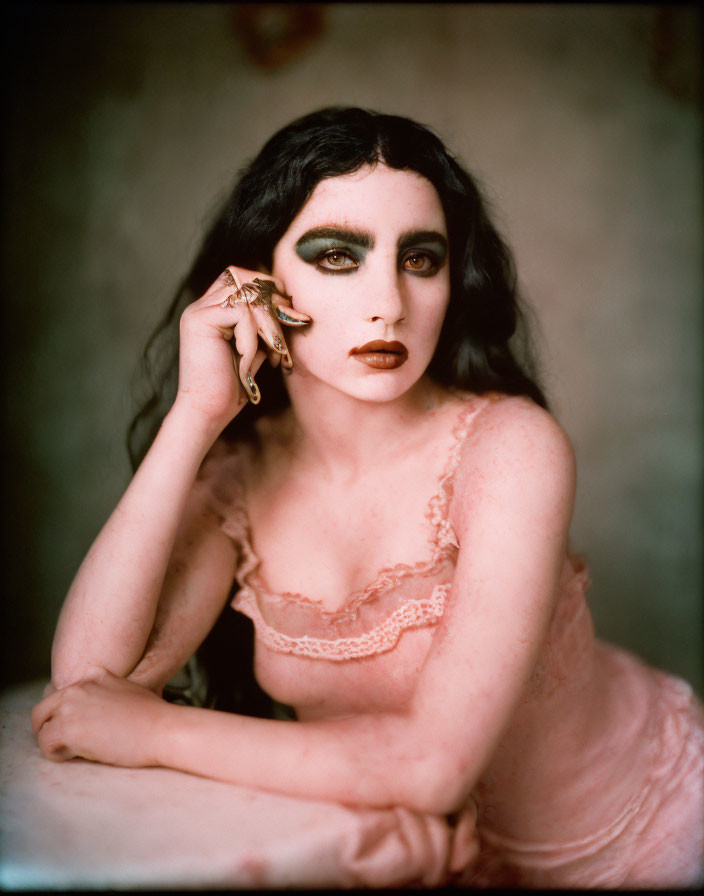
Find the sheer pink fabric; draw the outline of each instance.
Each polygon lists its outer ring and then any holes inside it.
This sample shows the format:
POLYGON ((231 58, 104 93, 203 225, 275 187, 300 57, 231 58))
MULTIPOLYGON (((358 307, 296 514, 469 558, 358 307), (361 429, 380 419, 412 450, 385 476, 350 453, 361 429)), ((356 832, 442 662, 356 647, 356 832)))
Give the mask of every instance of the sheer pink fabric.
POLYGON ((404 629, 435 624, 441 618, 451 586, 458 546, 448 515, 453 493, 454 476, 460 457, 460 448, 470 427, 472 418, 481 410, 482 404, 468 402, 453 431, 453 446, 436 492, 429 502, 425 516, 428 529, 427 556, 414 564, 398 564, 385 568, 364 588, 349 595, 340 611, 326 611, 316 602, 298 593, 275 594, 269 590, 259 571, 260 562, 252 548, 240 470, 248 462, 249 446, 239 445, 226 462, 230 468, 227 491, 218 496, 224 519, 222 528, 241 546, 241 560, 236 576, 240 588, 233 602, 233 607, 249 616, 255 622, 258 638, 271 649, 304 657, 341 661, 368 656, 393 649, 404 629))
POLYGON ((552 795, 556 816, 562 819, 567 833, 576 815, 590 813, 590 806, 597 806, 592 829, 584 836, 547 839, 513 837, 480 820, 481 859, 465 872, 465 880, 474 887, 663 889, 687 887, 704 884, 704 717, 686 682, 645 666, 627 652, 605 645, 599 645, 602 661, 613 670, 617 685, 645 683, 649 709, 643 722, 630 731, 629 718, 623 718, 622 739, 608 738, 595 762, 584 754, 571 766, 578 782, 552 795), (599 817, 598 808, 604 805, 604 795, 613 785, 612 769, 626 761, 630 767, 630 787, 624 789, 612 811, 599 817))
MULTIPOLYGON (((571 556, 565 564, 558 600, 543 651, 513 722, 465 812, 449 829, 445 862, 449 881, 474 886, 569 887, 654 887, 689 886, 704 879, 704 742, 701 706, 686 683, 644 665, 632 655, 596 640, 586 598, 590 578, 583 559, 571 556), (476 819, 474 839, 467 834, 468 819, 476 819)), ((253 449, 243 444, 214 454, 203 472, 224 529, 241 549, 233 607, 253 619, 258 641, 277 653, 339 663, 391 652, 408 629, 435 626, 443 614, 450 591, 459 547, 450 520, 451 501, 463 474, 463 451, 470 428, 479 422, 482 409, 501 395, 463 395, 445 467, 422 522, 428 531, 427 554, 414 564, 398 564, 382 570, 368 586, 348 596, 341 609, 332 613, 302 594, 273 594, 261 576, 259 560, 252 548, 242 480, 253 449)))

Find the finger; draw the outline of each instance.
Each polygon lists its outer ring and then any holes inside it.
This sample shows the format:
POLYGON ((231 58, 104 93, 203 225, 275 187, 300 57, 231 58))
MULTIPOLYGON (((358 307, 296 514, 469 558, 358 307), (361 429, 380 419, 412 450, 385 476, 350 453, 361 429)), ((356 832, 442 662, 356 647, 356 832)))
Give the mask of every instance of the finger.
MULTIPOLYGON (((264 361, 268 356, 264 350, 260 347, 258 347, 249 369, 251 376, 254 377, 264 361)), ((233 356, 235 364, 235 368, 239 375, 239 368, 241 359, 239 353, 235 350, 233 350, 233 356)), ((280 360, 280 356, 276 353, 272 353, 272 355, 276 354, 277 360, 280 360)))
POLYGON ((74 752, 64 745, 52 745, 52 746, 42 751, 45 758, 56 763, 67 761, 73 759, 76 755, 74 752))
POLYGON ((240 355, 232 345, 232 358, 235 376, 240 384, 239 394, 237 408, 237 414, 249 401, 249 395, 240 379, 239 371, 240 355))
MULTIPOLYGON (((251 360, 257 348, 255 336, 259 334, 265 344, 270 361, 275 368, 279 364, 288 369, 292 369, 292 361, 273 303, 274 288, 282 288, 281 282, 275 279, 265 279, 255 276, 241 285, 241 279, 247 273, 230 266, 220 276, 209 292, 185 311, 191 322, 196 315, 216 328, 223 339, 236 341, 234 348, 239 357, 235 362, 235 369, 249 400, 258 403, 259 397, 258 389, 253 381, 254 372, 251 368, 251 360), (251 295, 244 296, 236 290, 240 283, 243 290, 249 287, 251 295), (247 297, 261 301, 247 301, 247 297)), ((296 316, 295 327, 310 322, 308 315, 290 309, 296 316)), ((287 302, 290 298, 283 291, 276 301, 287 302)))
POLYGON ((181 326, 189 328, 194 325, 198 326, 204 321, 209 325, 217 329, 227 339, 231 338, 233 328, 243 319, 249 316, 249 310, 246 302, 231 306, 226 306, 217 300, 221 297, 227 298, 225 291, 220 293, 213 293, 209 299, 203 298, 185 308, 181 316, 181 326))
MULTIPOLYGON (((279 278, 267 273, 265 276, 257 275, 253 278, 247 277, 255 282, 258 280, 260 284, 269 282, 274 284, 274 288, 271 294, 277 294, 285 298, 290 301, 292 297, 287 294, 283 283, 279 278)), ((247 272, 248 275, 253 272, 247 272)))
POLYGON ((272 294, 277 294, 290 301, 291 297, 286 292, 282 281, 270 274, 262 275, 262 272, 248 270, 229 265, 212 286, 220 284, 225 288, 231 288, 239 292, 244 287, 253 285, 255 289, 260 288, 265 284, 271 288, 272 294))
POLYGON ((292 327, 301 327, 311 323, 312 319, 310 316, 287 305, 279 298, 273 298, 272 303, 277 318, 280 322, 292 327))
MULTIPOLYGON (((237 411, 239 412, 250 400, 250 392, 247 388, 247 377, 244 373, 244 384, 240 376, 240 363, 241 359, 239 354, 233 345, 232 349, 233 367, 238 380, 242 385, 237 411)), ((255 355, 250 368, 250 376, 252 380, 266 357, 264 351, 258 349, 255 355)), ((257 399, 253 403, 258 403, 257 399)), ((256 388, 256 381, 254 385, 256 388)))
POLYGON ((217 277, 198 301, 203 301, 206 305, 212 301, 222 301, 228 295, 234 294, 247 282, 252 280, 260 275, 260 272, 251 271, 230 265, 223 271, 217 277))
POLYGON ((229 289, 233 291, 239 290, 245 282, 250 281, 255 277, 259 276, 259 272, 249 270, 237 267, 233 265, 229 265, 221 273, 213 283, 206 293, 219 289, 229 289))
MULTIPOLYGON (((235 307, 247 301, 247 290, 251 293, 250 298, 258 292, 266 292, 269 301, 267 303, 277 323, 279 321, 293 327, 302 327, 312 322, 310 316, 293 308, 291 304, 291 297, 285 293, 281 281, 276 278, 266 278, 255 277, 242 283, 235 267, 226 270, 205 296, 208 304, 219 304, 223 307, 235 307)), ((271 329, 261 332, 262 337, 271 342, 282 338, 282 332, 271 329)))
POLYGON ((260 348, 258 348, 251 366, 250 371, 253 376, 257 373, 267 356, 266 355, 265 351, 260 348))
MULTIPOLYGON (((267 356, 264 350, 258 347, 248 372, 245 375, 245 383, 248 385, 255 396, 254 404, 258 404, 261 398, 261 394, 254 379, 254 377, 260 368, 267 356)), ((235 361, 235 368, 239 374, 239 361, 235 361)))
POLYGON ((75 754, 65 743, 58 730, 52 725, 50 720, 39 733, 37 737, 37 742, 40 750, 43 756, 50 761, 59 762, 65 761, 71 759, 75 754))
POLYGON ((293 297, 287 294, 281 285, 281 281, 274 279, 267 279, 255 278, 253 285, 257 287, 260 298, 265 298, 264 302, 254 301, 254 305, 267 304, 273 316, 278 317, 280 313, 290 324, 296 326, 303 325, 312 321, 310 316, 293 308, 293 297))
POLYGON ((264 341, 273 349, 282 355, 288 353, 288 348, 286 344, 283 332, 276 318, 271 312, 268 306, 264 305, 251 306, 252 315, 256 324, 257 331, 264 341))
POLYGON ((280 364, 283 356, 279 353, 267 347, 266 354, 269 362, 273 368, 277 368, 280 364))
POLYGON ((220 273, 216 279, 211 284, 202 296, 202 299, 212 296, 213 293, 227 289, 228 289, 232 292, 236 289, 234 277, 229 267, 220 273))
POLYGON ((235 347, 239 357, 237 368, 239 378, 252 404, 258 404, 261 398, 258 387, 254 381, 252 370, 253 365, 258 349, 257 331, 252 316, 248 313, 239 323, 234 332, 235 347))
POLYGON ((31 712, 31 720, 32 730, 36 736, 46 721, 53 715, 60 700, 62 699, 61 690, 57 690, 44 698, 34 706, 31 712))
POLYGON ((222 275, 224 283, 229 286, 234 286, 237 290, 241 289, 242 284, 236 266, 228 266, 225 270, 222 275))

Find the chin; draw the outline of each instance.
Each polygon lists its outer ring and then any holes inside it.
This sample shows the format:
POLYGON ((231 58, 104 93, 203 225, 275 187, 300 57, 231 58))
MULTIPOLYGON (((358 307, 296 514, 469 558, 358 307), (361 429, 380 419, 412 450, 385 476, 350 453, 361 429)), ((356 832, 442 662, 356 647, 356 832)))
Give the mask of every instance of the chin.
POLYGON ((359 371, 349 368, 333 371, 329 367, 324 371, 307 368, 304 362, 298 360, 294 357, 292 376, 300 375, 304 379, 315 380, 344 395, 364 401, 382 403, 395 400, 403 396, 419 383, 426 371, 426 368, 418 369, 417 365, 409 366, 407 362, 402 367, 391 370, 368 372, 362 367, 359 371))
POLYGON ((398 372, 387 372, 361 377, 355 377, 353 381, 341 384, 337 388, 349 395, 364 401, 380 403, 392 401, 401 397, 411 390, 422 379, 423 371, 415 375, 409 371, 402 374, 398 372))

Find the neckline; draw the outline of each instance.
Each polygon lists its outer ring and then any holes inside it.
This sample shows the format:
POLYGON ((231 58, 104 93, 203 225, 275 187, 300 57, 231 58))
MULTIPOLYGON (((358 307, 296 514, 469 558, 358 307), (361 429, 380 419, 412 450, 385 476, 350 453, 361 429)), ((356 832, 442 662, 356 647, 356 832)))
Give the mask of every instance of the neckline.
POLYGON ((490 398, 486 395, 454 391, 459 397, 460 408, 452 427, 446 460, 437 482, 437 487, 427 504, 424 518, 429 521, 427 540, 429 555, 424 559, 411 564, 403 562, 384 566, 366 586, 348 593, 338 609, 326 610, 321 602, 298 592, 275 592, 270 589, 261 572, 261 561, 252 547, 251 527, 242 476, 238 476, 237 507, 239 522, 237 528, 244 559, 237 572, 237 579, 241 587, 272 599, 296 605, 314 611, 327 622, 341 622, 355 617, 360 606, 380 597, 402 580, 417 575, 426 575, 434 571, 457 546, 453 530, 448 518, 454 479, 459 460, 462 443, 469 429, 471 420, 490 398))

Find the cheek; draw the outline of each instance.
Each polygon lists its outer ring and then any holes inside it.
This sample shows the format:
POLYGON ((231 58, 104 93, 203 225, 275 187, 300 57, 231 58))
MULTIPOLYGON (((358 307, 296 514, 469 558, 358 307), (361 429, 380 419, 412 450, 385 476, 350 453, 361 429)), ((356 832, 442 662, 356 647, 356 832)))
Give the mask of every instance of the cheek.
POLYGON ((437 334, 441 328, 445 318, 449 304, 449 283, 447 288, 440 288, 431 295, 425 295, 417 306, 417 319, 422 326, 427 330, 437 334))
POLYGON ((312 275, 296 272, 297 276, 284 280, 287 289, 292 296, 294 308, 310 315, 317 324, 332 324, 341 320, 349 320, 359 302, 358 294, 351 283, 340 283, 342 277, 322 276, 317 272, 312 275))
POLYGON ((293 307, 309 315, 312 319, 311 325, 298 331, 290 328, 288 339, 292 352, 299 360, 312 363, 314 358, 339 357, 341 348, 345 350, 345 355, 350 346, 350 330, 353 317, 353 298, 348 299, 338 288, 334 290, 318 277, 316 281, 305 277, 297 278, 296 291, 293 295, 293 307))

